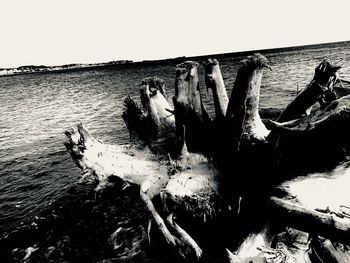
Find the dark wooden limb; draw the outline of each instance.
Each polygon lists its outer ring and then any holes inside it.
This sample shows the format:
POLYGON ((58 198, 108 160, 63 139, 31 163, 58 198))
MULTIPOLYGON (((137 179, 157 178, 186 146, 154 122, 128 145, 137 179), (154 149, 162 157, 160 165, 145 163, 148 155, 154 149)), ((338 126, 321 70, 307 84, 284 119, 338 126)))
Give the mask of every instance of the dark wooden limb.
POLYGON ((154 151, 163 153, 170 152, 175 140, 175 119, 173 113, 171 113, 172 109, 165 96, 165 88, 164 81, 158 78, 146 78, 141 81, 140 96, 142 109, 129 97, 126 98, 125 103, 126 109, 122 115, 129 131, 132 142, 142 143, 149 146, 150 149, 154 151))
POLYGON ((287 225, 308 232, 312 234, 320 235, 349 244, 350 240, 350 219, 346 218, 341 218, 333 214, 320 212, 306 208, 292 200, 278 198, 276 197, 270 197, 269 204, 274 214, 287 225))
POLYGON ((321 259, 323 262, 332 263, 343 263, 350 262, 350 254, 349 247, 329 240, 321 237, 314 237, 311 242, 311 255, 313 260, 314 258, 316 262, 321 259))
MULTIPOLYGON (((338 98, 336 91, 339 91, 339 88, 333 88, 341 82, 337 76, 337 72, 340 68, 340 67, 332 65, 328 60, 323 60, 318 67, 315 68, 315 72, 314 76, 312 80, 303 91, 301 91, 291 103, 286 107, 277 120, 279 122, 285 122, 301 118, 310 114, 312 109, 314 105, 318 102, 320 103, 321 107, 325 107, 327 105, 332 101, 338 98)), ((277 128, 273 128, 268 136, 268 140, 274 143, 279 139, 277 128)))
POLYGON ((219 62, 215 59, 209 59, 204 62, 205 74, 205 80, 207 88, 212 90, 215 110, 216 118, 222 119, 226 116, 226 112, 228 103, 228 98, 224 83, 220 69, 219 62))
POLYGON ((175 124, 174 120, 174 116, 167 111, 172 108, 171 107, 166 99, 164 95, 164 86, 160 79, 156 78, 147 78, 142 81, 141 86, 140 93, 141 101, 146 115, 147 123, 151 132, 151 137, 156 138, 161 138, 168 135, 169 132, 174 132, 175 124))
MULTIPOLYGON (((208 134, 208 126, 210 122, 209 116, 203 104, 201 97, 199 86, 198 72, 197 71, 198 63, 190 61, 188 61, 181 64, 177 65, 176 73, 175 92, 175 96, 173 97, 173 101, 175 110, 176 132, 176 137, 181 138, 184 126, 186 130, 186 136, 185 140, 190 152, 207 152, 208 150, 204 142, 208 134)), ((178 153, 181 149, 177 149, 178 153)))
POLYGON ((125 110, 123 112, 122 117, 128 129, 130 136, 130 141, 131 143, 135 143, 135 142, 139 143, 143 142, 145 144, 147 140, 149 137, 145 131, 146 124, 145 120, 145 116, 140 107, 129 95, 124 101, 125 110))
POLYGON ((296 174, 299 172, 308 172, 323 171, 327 169, 332 169, 340 162, 346 161, 349 155, 350 149, 349 135, 350 129, 350 125, 349 121, 350 117, 350 96, 346 96, 331 102, 325 107, 312 111, 311 114, 292 121, 281 123, 270 123, 274 126, 273 130, 278 138, 274 145, 274 150, 273 161, 278 169, 281 169, 279 173, 285 175, 289 173, 296 174))
POLYGON ((322 103, 326 103, 331 101, 337 98, 337 96, 333 90, 333 86, 337 80, 337 70, 341 67, 333 66, 329 61, 325 60, 315 69, 315 74, 313 79, 307 87, 297 95, 297 97, 287 106, 278 119, 279 122, 284 122, 299 118, 306 115, 310 114, 313 105, 314 105, 318 102, 322 103))
POLYGON ((146 85, 148 85, 151 89, 156 90, 157 90, 166 98, 167 98, 165 88, 165 83, 163 79, 156 77, 147 77, 149 78, 144 78, 141 82, 141 86, 146 85))
POLYGON ((180 240, 192 248, 195 253, 198 260, 201 258, 202 254, 203 253, 201 249, 192 237, 183 229, 174 221, 174 215, 175 214, 171 213, 167 216, 166 220, 167 222, 172 228, 176 233, 180 240))
POLYGON ((346 96, 350 94, 350 81, 344 79, 338 78, 334 85, 334 90, 338 97, 341 97, 346 96))

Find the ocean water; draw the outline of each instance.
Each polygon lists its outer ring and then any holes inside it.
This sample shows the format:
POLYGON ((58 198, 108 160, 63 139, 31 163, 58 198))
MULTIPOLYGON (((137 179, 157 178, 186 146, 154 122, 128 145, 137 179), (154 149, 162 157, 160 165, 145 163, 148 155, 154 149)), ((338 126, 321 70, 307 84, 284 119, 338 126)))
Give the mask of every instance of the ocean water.
MULTIPOLYGON (((0 84, 0 236, 28 219, 37 215, 43 210, 48 209, 57 201, 70 195, 69 188, 78 183, 80 172, 66 152, 63 144, 65 130, 79 122, 86 124, 94 136, 106 143, 123 144, 128 143, 128 133, 121 117, 123 109, 123 99, 128 95, 138 100, 140 82, 144 77, 157 76, 165 80, 168 94, 172 97, 175 79, 175 63, 170 62, 167 64, 135 65, 119 68, 104 68, 68 72, 22 75, 1 77, 0 84)), ((266 70, 263 75, 260 106, 283 108, 294 98, 298 89, 302 89, 313 77, 314 68, 326 57, 344 67, 340 71, 340 77, 350 80, 350 42, 293 50, 287 49, 276 52, 262 52, 269 60, 272 71, 266 70)), ((219 58, 223 78, 229 95, 235 79, 239 62, 243 57, 232 54, 219 58)), ((213 113, 210 91, 206 90, 204 83, 204 69, 199 66, 200 84, 205 103, 210 112, 213 113)))

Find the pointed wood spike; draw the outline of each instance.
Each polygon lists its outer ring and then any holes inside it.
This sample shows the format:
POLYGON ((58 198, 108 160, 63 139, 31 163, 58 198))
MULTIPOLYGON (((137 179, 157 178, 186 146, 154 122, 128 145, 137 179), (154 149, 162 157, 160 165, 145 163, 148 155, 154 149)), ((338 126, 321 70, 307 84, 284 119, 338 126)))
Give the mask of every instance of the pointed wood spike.
POLYGON ((177 66, 176 71, 175 94, 173 98, 175 111, 176 131, 177 142, 183 135, 182 125, 186 127, 186 131, 185 140, 190 152, 204 152, 207 146, 205 143, 208 131, 208 126, 211 121, 202 101, 199 86, 199 81, 197 68, 199 63, 191 61, 187 61, 178 65, 177 66))
POLYGON ((203 64, 205 69, 205 81, 207 88, 212 90, 213 95, 216 118, 221 118, 225 117, 228 103, 228 98, 224 83, 220 69, 219 64, 219 62, 215 59, 210 59, 206 60, 203 64))

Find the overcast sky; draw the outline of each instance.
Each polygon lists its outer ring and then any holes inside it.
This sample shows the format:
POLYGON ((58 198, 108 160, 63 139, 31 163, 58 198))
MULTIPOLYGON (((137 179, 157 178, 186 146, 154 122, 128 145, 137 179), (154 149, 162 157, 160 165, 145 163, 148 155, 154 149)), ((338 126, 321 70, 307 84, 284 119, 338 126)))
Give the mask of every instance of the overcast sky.
POLYGON ((214 0, 178 0, 174 1, 158 0, 92 1, 86 0, 32 0, 14 1, 0 0, 0 67, 13 67, 32 64, 57 65, 71 63, 91 63, 127 59, 134 60, 155 59, 229 52, 339 41, 350 40, 350 5, 347 1, 335 0, 330 1, 302 0, 287 1, 279 0, 234 1, 214 0))

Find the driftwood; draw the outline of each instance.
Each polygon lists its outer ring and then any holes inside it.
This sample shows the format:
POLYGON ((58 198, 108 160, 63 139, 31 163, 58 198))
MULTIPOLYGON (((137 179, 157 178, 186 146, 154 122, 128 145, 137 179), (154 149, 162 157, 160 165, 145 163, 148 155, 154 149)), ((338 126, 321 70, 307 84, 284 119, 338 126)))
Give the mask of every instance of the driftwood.
POLYGON ((228 104, 228 98, 225 86, 219 66, 218 60, 214 59, 209 59, 204 62, 205 74, 205 80, 207 88, 212 90, 215 110, 216 118, 222 119, 226 116, 226 112, 228 104))
MULTIPOLYGON (((138 186, 140 190, 140 195, 151 215, 157 227, 161 232, 167 242, 178 250, 179 254, 186 258, 185 246, 190 247, 198 259, 202 256, 202 251, 192 237, 173 220, 178 206, 184 207, 198 217, 211 217, 216 213, 214 204, 219 197, 218 192, 218 182, 220 173, 216 166, 209 161, 202 155, 188 153, 184 137, 184 130, 194 132, 190 122, 183 121, 175 128, 181 131, 176 141, 179 151, 175 153, 178 158, 174 162, 170 157, 168 166, 160 161, 163 157, 159 156, 159 159, 142 147, 127 147, 102 144, 93 138, 85 127, 78 125, 78 129, 67 131, 66 134, 69 140, 65 145, 79 167, 83 168, 83 173, 87 174, 91 173, 97 177, 100 184, 97 188, 101 188, 109 176, 117 176, 126 183, 138 186), (166 215, 162 218, 151 200, 156 196, 160 196, 163 202, 166 215)), ((125 105, 131 105, 123 115, 128 127, 146 127, 151 131, 147 136, 138 134, 143 132, 142 128, 130 132, 131 138, 142 138, 152 151, 160 153, 169 146, 169 133, 172 140, 175 129, 173 122, 172 109, 167 103, 161 89, 155 88, 149 84, 157 81, 153 79, 142 80, 141 98, 144 112, 128 97, 125 105)), ((191 71, 191 64, 183 64, 188 66, 181 74, 193 74, 188 78, 184 76, 183 83, 179 80, 178 90, 174 101, 177 101, 175 118, 178 119, 187 114, 198 123, 202 123, 202 115, 197 112, 197 106, 201 107, 201 100, 187 101, 182 99, 182 92, 192 92, 198 97, 197 85, 193 85, 191 77, 196 77, 196 72, 191 71)))
POLYGON ((166 99, 165 92, 164 81, 158 78, 146 78, 141 82, 140 97, 143 110, 140 107, 136 102, 129 97, 125 98, 125 103, 126 109, 123 113, 122 117, 125 122, 130 134, 130 141, 137 144, 141 143, 148 146, 153 151, 169 152, 172 145, 175 139, 175 119, 172 113, 172 107, 166 99))
POLYGON ((350 129, 348 121, 349 115, 350 98, 349 95, 333 101, 327 105, 314 111, 308 116, 288 122, 283 123, 273 122, 274 128, 281 136, 276 144, 275 157, 275 161, 281 168, 290 172, 311 171, 323 171, 327 169, 331 169, 337 165, 340 161, 346 161, 348 156, 349 149, 348 136, 350 129), (293 165, 298 162, 298 166, 293 165))
POLYGON ((349 246, 345 246, 342 244, 334 242, 332 242, 328 239, 326 239, 321 237, 317 237, 312 240, 311 244, 312 248, 312 251, 310 255, 310 258, 315 258, 315 262, 316 261, 322 258, 323 262, 333 263, 343 263, 350 262, 350 251, 349 246))
POLYGON ((249 144, 260 141, 264 141, 269 132, 268 131, 260 118, 258 110, 259 106, 259 100, 261 80, 263 71, 263 68, 268 68, 268 62, 266 58, 260 55, 252 56, 242 61, 242 65, 238 72, 227 109, 226 116, 231 127, 229 129, 233 139, 232 144, 232 148, 236 151, 240 149, 241 143, 245 141, 249 144))
POLYGON ((284 229, 281 228, 277 231, 271 227, 271 224, 265 224, 263 228, 259 232, 250 234, 243 242, 235 253, 231 253, 228 249, 227 252, 230 263, 266 263, 289 262, 310 262, 308 250, 309 249, 310 241, 308 234, 288 227, 284 229))
POLYGON ((199 88, 199 82, 197 68, 199 63, 188 61, 181 64, 177 65, 176 69, 175 92, 175 96, 173 97, 174 109, 176 124, 176 132, 178 140, 186 141, 186 143, 190 152, 209 152, 204 143, 208 135, 208 124, 210 120, 209 116, 203 104, 199 88), (185 138, 181 139, 184 133, 185 138), (185 127, 185 134, 183 130, 185 127))
POLYGON ((337 98, 337 96, 333 88, 335 83, 338 81, 337 71, 341 68, 340 67, 332 65, 329 61, 325 60, 315 69, 315 74, 313 79, 309 85, 305 89, 299 93, 296 97, 285 109, 279 117, 277 121, 284 122, 296 119, 306 115, 309 115, 311 111, 313 106, 319 101, 322 106, 337 98))
POLYGON ((274 197, 270 197, 270 204, 273 208, 273 210, 280 219, 286 223, 286 224, 314 234, 322 233, 322 235, 329 238, 334 239, 348 243, 350 239, 350 222, 349 217, 345 217, 340 214, 338 215, 329 212, 327 213, 322 212, 315 210, 308 209, 304 207, 296 202, 292 200, 286 200, 274 197))
MULTIPOLYGON (((173 99, 174 108, 167 102, 163 80, 149 77, 141 82, 141 107, 129 97, 125 101, 126 108, 123 118, 129 130, 132 146, 122 146, 104 145, 92 137, 84 126, 78 124, 78 129, 65 132, 68 138, 66 146, 73 159, 86 175, 97 177, 100 184, 97 188, 101 189, 109 176, 117 176, 127 183, 140 187, 140 195, 158 228, 167 242, 184 258, 191 258, 186 247, 199 259, 202 255, 202 250, 192 236, 184 229, 179 226, 176 217, 181 210, 195 217, 214 217, 226 210, 235 215, 243 225, 230 226, 246 234, 245 242, 236 238, 236 253, 229 255, 231 262, 295 262, 301 262, 310 242, 308 234, 292 234, 302 238, 306 248, 294 250, 295 242, 276 241, 286 225, 314 233, 309 226, 317 225, 317 234, 347 242, 349 221, 346 215, 343 223, 332 223, 330 216, 294 203, 286 198, 289 190, 282 190, 283 196, 270 196, 284 188, 278 185, 301 172, 331 168, 348 157, 350 97, 337 98, 334 86, 339 82, 337 75, 338 67, 324 61, 316 68, 313 80, 280 115, 277 121, 271 121, 267 126, 272 128, 271 133, 266 127, 259 114, 259 97, 261 80, 264 68, 269 68, 267 59, 259 54, 244 59, 239 69, 230 99, 228 99, 218 62, 214 59, 204 62, 206 86, 212 90, 216 117, 211 120, 202 102, 198 78, 198 63, 189 61, 179 64, 176 69, 175 95, 173 99), (155 207, 153 197, 160 197, 164 207, 155 207), (255 214, 267 210, 271 213, 255 220, 255 214), (275 214, 286 215, 282 223, 273 218, 275 214), (259 222, 261 229, 251 229, 250 222, 259 222), (319 106, 315 111, 309 111, 317 102, 319 106), (240 196, 237 203, 232 196, 240 196), (303 225, 304 218, 310 223, 303 225)), ((277 116, 276 111, 269 113, 260 111, 266 116, 277 116)))

